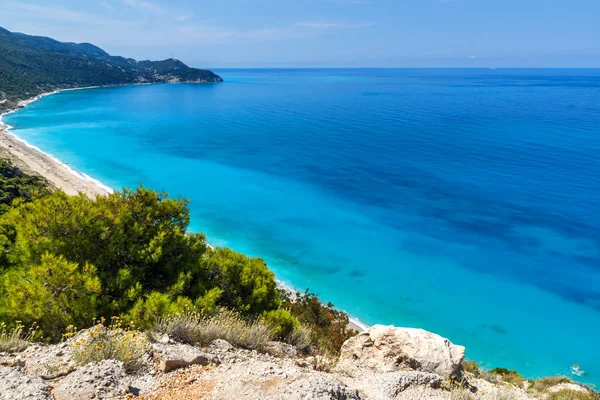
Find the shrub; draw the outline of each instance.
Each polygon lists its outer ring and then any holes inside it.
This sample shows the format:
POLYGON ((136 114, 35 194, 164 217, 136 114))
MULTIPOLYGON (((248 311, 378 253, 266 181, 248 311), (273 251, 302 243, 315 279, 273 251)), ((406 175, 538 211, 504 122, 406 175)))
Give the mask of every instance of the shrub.
POLYGON ((494 368, 493 370, 487 371, 481 373, 481 378, 493 383, 497 383, 500 381, 511 384, 517 387, 522 388, 525 381, 522 375, 521 375, 514 370, 509 370, 505 368, 494 368))
POLYGON ((210 317, 206 317, 196 313, 177 314, 161 318, 155 323, 154 331, 158 333, 165 333, 177 340, 191 344, 207 345, 217 339, 223 339, 235 346, 250 349, 264 350, 266 343, 273 339, 273 333, 268 327, 259 321, 249 321, 243 318, 239 313, 225 309, 220 309, 217 314, 210 317))
POLYGON ((169 199, 164 195, 141 187, 136 190, 127 190, 91 199, 83 195, 69 196, 60 191, 13 209, 2 216, 0 224, 14 227, 17 237, 9 251, 21 255, 15 262, 17 268, 23 265, 38 265, 46 253, 53 254, 81 267, 87 264, 95 267, 102 289, 102 302, 97 304, 97 317, 124 314, 129 310, 141 295, 155 291, 168 294, 172 297, 185 296, 195 299, 208 289, 202 261, 207 248, 205 237, 201 234, 191 234, 186 232, 189 221, 188 201, 169 199))
POLYGON ((227 248, 217 248, 213 251, 209 251, 209 255, 204 261, 209 276, 214 286, 221 290, 219 304, 224 307, 236 310, 245 315, 257 315, 265 311, 276 309, 279 305, 278 296, 274 274, 267 267, 264 261, 258 258, 251 258, 227 248))
POLYGON ((14 328, 8 328, 5 323, 0 323, 0 352, 20 352, 24 350, 28 347, 30 341, 32 341, 36 334, 36 327, 32 326, 28 331, 24 332, 24 326, 18 322, 14 328))
POLYGON ((44 254, 39 264, 20 268, 10 269, 0 277, 0 293, 5 294, 0 301, 0 307, 9 318, 21 320, 28 324, 38 323, 43 333, 51 338, 58 339, 69 325, 86 325, 91 323, 96 315, 97 298, 101 291, 100 283, 94 267, 88 264, 80 265, 67 261, 64 257, 44 254))
MULTIPOLYGON (((121 320, 117 317, 113 317, 109 326, 105 326, 103 320, 100 320, 98 324, 87 331, 87 334, 83 334, 75 340, 71 347, 73 358, 79 365, 85 365, 93 362, 111 359, 123 362, 125 370, 130 371, 135 371, 141 369, 144 365, 147 359, 147 354, 149 350, 147 342, 144 335, 139 331, 131 327, 123 327, 121 320)), ((66 336, 72 336, 77 328, 71 327, 67 332, 66 336)))
POLYGON ((302 324, 300 324, 291 331, 284 339, 285 342, 292 345, 296 347, 302 351, 308 352, 312 343, 312 338, 313 334, 312 329, 302 324))
POLYGON ((264 312, 261 319, 264 324, 270 328, 273 332, 275 339, 280 340, 285 340, 295 329, 299 327, 300 323, 297 318, 292 315, 287 309, 280 309, 264 312))
POLYGON ((332 303, 325 304, 320 301, 316 295, 311 293, 308 290, 304 293, 297 292, 291 299, 286 291, 280 291, 281 306, 287 309, 303 324, 312 330, 312 336, 311 341, 322 351, 328 354, 335 355, 339 354, 342 344, 348 339, 356 335, 356 331, 348 329, 349 319, 347 314, 341 311, 335 309, 332 303))
POLYGON ((157 292, 152 292, 144 298, 138 300, 128 314, 127 319, 132 322, 137 326, 146 329, 151 328, 155 321, 161 317, 166 315, 170 315, 194 310, 194 304, 189 298, 180 296, 173 302, 168 294, 157 292))
POLYGON ((562 383, 568 383, 572 381, 568 377, 560 376, 556 376, 554 377, 546 377, 537 379, 531 382, 529 389, 540 392, 544 392, 551 387, 555 386, 562 383))
POLYGON ((477 362, 470 360, 464 360, 462 363, 462 367, 464 372, 472 373, 475 377, 479 377, 481 373, 481 371, 477 363, 477 362))
POLYGON ((209 313, 219 306, 225 306, 236 310, 245 316, 254 316, 279 307, 274 275, 262 260, 248 257, 228 249, 210 249, 203 234, 188 233, 189 213, 187 200, 168 199, 166 195, 141 187, 134 191, 128 189, 94 199, 83 196, 69 196, 59 191, 13 207, 0 217, 0 318, 28 321, 40 320, 40 327, 54 339, 58 338, 68 325, 89 326, 95 318, 119 315, 139 323, 141 327, 148 328, 158 316, 187 309, 209 313))
POLYGON ((26 175, 9 161, 4 159, 0 159, 0 215, 6 211, 16 198, 25 201, 29 201, 37 197, 47 194, 46 183, 43 179, 36 177, 26 175))

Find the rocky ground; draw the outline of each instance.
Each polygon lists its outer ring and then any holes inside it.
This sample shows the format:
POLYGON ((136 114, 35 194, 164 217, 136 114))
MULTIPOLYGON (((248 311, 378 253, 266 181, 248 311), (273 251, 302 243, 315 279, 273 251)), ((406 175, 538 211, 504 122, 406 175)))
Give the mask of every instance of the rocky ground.
MULTIPOLYGON (((59 345, 32 345, 19 354, 0 353, 0 400, 28 399, 59 400, 117 399, 177 400, 212 399, 412 399, 545 399, 549 394, 535 394, 508 384, 493 384, 465 373, 468 390, 448 384, 448 377, 460 371, 465 348, 451 344, 447 339, 422 330, 376 326, 345 342, 340 359, 335 361, 317 356, 298 355, 296 349, 284 343, 271 343, 267 353, 263 353, 236 348, 224 340, 216 340, 208 347, 202 348, 174 342, 166 336, 155 337, 148 355, 147 365, 139 372, 131 374, 126 372, 121 361, 107 360, 82 366, 76 365, 71 356, 71 344, 77 337, 59 345)), ((562 383, 546 393, 566 388, 583 392, 588 390, 578 385, 562 383)))

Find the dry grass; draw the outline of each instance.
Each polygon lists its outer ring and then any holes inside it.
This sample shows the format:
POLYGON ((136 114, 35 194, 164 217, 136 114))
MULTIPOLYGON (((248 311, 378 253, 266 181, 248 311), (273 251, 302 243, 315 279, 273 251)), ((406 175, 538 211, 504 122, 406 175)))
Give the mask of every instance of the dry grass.
POLYGON ((557 385, 561 383, 568 383, 572 381, 568 377, 558 376, 553 377, 548 377, 540 378, 532 381, 528 389, 539 392, 546 392, 549 388, 557 385))
MULTIPOLYGON (((140 369, 144 366, 148 356, 149 347, 144 334, 132 327, 123 327, 121 321, 118 317, 112 317, 110 326, 105 326, 102 319, 97 325, 89 329, 86 334, 81 335, 72 345, 71 348, 74 360, 81 365, 85 365, 93 362, 111 359, 123 362, 125 370, 130 371, 135 371, 140 369)), ((65 335, 67 337, 75 335, 76 328, 71 327, 65 335)))
POLYGON ((596 400, 600 397, 593 393, 577 391, 577 390, 564 389, 557 392, 551 394, 546 398, 549 400, 596 400))
POLYGON ((468 390, 461 387, 455 387, 451 389, 450 394, 450 399, 453 400, 474 400, 476 399, 475 395, 468 390))
POLYGON ((285 342, 292 345, 296 347, 302 351, 306 351, 311 347, 313 333, 311 328, 302 324, 297 327, 285 338, 285 342))
POLYGON ((28 331, 24 331, 24 326, 17 321, 17 325, 11 329, 4 323, 0 323, 0 352, 5 352, 14 353, 24 351, 32 340, 36 334, 36 327, 31 327, 28 331))
POLYGON ((241 348, 263 350, 273 337, 272 331, 262 323, 257 321, 248 321, 233 311, 222 309, 215 315, 207 318, 195 313, 177 314, 158 319, 153 330, 158 333, 166 333, 172 338, 184 343, 206 345, 217 339, 224 339, 233 345, 241 348))
POLYGON ((472 373, 475 377, 479 377, 481 373, 481 371, 477 363, 477 362, 470 360, 464 360, 462 363, 462 368, 464 372, 472 373))

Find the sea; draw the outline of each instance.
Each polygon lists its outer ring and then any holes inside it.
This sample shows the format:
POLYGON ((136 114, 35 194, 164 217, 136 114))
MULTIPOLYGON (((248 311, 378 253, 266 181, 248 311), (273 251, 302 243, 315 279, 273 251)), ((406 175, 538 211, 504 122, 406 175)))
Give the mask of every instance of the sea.
POLYGON ((209 243, 263 258, 281 282, 302 291, 307 289, 366 324, 383 324, 427 329, 467 347, 467 357, 487 368, 502 367, 516 370, 530 378, 571 373, 571 366, 577 363, 586 374, 575 379, 600 386, 600 70, 556 69, 216 69, 226 82, 218 84, 160 84, 68 91, 49 96, 3 118, 15 135, 114 189, 142 185, 190 199, 191 230, 207 233, 209 243))

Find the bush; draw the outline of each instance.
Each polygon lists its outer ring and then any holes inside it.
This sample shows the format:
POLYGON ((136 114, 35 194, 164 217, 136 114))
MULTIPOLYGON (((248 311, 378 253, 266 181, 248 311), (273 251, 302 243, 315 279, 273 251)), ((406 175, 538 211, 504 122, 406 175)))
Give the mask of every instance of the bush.
POLYGON ((566 383, 573 382, 568 377, 560 376, 553 377, 546 377, 537 379, 531 382, 529 389, 540 392, 544 392, 551 387, 555 386, 562 383, 566 383))
POLYGON ((186 234, 189 215, 186 201, 167 199, 165 195, 141 187, 137 191, 126 190, 91 199, 83 195, 69 196, 59 191, 10 211, 2 217, 2 223, 15 227, 17 234, 16 243, 12 251, 22 255, 19 264, 38 264, 46 253, 54 254, 80 266, 87 264, 95 266, 102 287, 104 303, 100 304, 100 315, 113 315, 120 314, 129 309, 141 294, 157 291, 176 296, 198 297, 204 291, 202 257, 207 248, 204 235, 186 234))
POLYGON ((126 190, 92 199, 83 196, 68 196, 60 191, 14 207, 0 217, 0 318, 8 320, 37 321, 50 338, 57 339, 68 325, 90 326, 96 318, 119 315, 147 328, 160 316, 185 310, 210 312, 220 305, 236 310, 245 316, 253 316, 278 308, 279 304, 274 276, 261 259, 247 257, 228 249, 212 249, 207 246, 204 235, 188 233, 189 212, 186 200, 167 199, 166 195, 141 187, 134 191, 126 190))
POLYGON ((152 292, 144 298, 139 299, 128 314, 126 318, 137 326, 146 329, 151 328, 155 321, 162 316, 185 312, 194 309, 194 304, 189 298, 180 296, 173 302, 168 294, 157 292, 152 292))
MULTIPOLYGON (((83 334, 72 344, 71 349, 73 355, 73 359, 80 365, 85 365, 94 362, 111 359, 123 362, 124 367, 126 371, 135 371, 141 369, 146 362, 149 349, 145 336, 139 331, 131 327, 123 327, 120 318, 112 317, 110 326, 105 326, 103 320, 100 320, 98 324, 87 331, 87 335, 83 334)), ((66 336, 73 336, 76 328, 72 327, 67 332, 66 336)))
POLYGON ((311 293, 308 290, 304 293, 297 292, 291 299, 286 291, 280 291, 281 306, 287 309, 303 324, 311 329, 312 333, 311 341, 322 351, 328 354, 335 355, 339 355, 342 344, 348 339, 356 335, 356 331, 348 329, 349 319, 347 314, 341 311, 335 309, 333 303, 323 304, 316 295, 311 293))
POLYGON ((267 267, 263 259, 251 258, 227 248, 217 248, 213 251, 209 251, 209 255, 205 260, 206 269, 215 287, 221 289, 219 304, 224 307, 234 309, 247 316, 258 315, 264 311, 276 309, 279 305, 278 296, 274 274, 267 267))
POLYGON ((280 309, 264 312, 261 318, 262 322, 272 330, 276 340, 285 340, 296 329, 301 325, 297 318, 292 315, 287 309, 280 309))
POLYGON ((77 264, 67 261, 64 257, 46 254, 41 257, 40 264, 10 269, 0 277, 0 293, 5 294, 0 301, 0 307, 9 318, 22 320, 26 324, 38 324, 44 335, 51 338, 58 339, 69 325, 87 325, 91 323, 96 315, 98 296, 101 292, 101 286, 94 267, 88 264, 80 268, 77 264))
POLYGON ((511 384, 519 388, 522 388, 525 381, 522 375, 521 375, 514 370, 509 370, 505 368, 495 368, 489 371, 485 371, 480 373, 481 378, 488 381, 492 383, 496 383, 503 382, 511 384))
POLYGON ((296 327, 285 337, 284 341, 289 344, 293 345, 302 351, 308 352, 312 343, 312 338, 313 334, 312 329, 302 324, 301 324, 296 327))
POLYGON ((43 179, 26 175, 20 170, 12 165, 10 161, 4 159, 0 159, 0 215, 8 210, 10 205, 17 199, 21 199, 21 201, 27 201, 47 194, 46 183, 43 179))
POLYGON ((470 360, 464 360, 462 363, 462 368, 464 372, 472 373, 475 377, 479 377, 481 373, 481 371, 477 363, 477 362, 470 360))
POLYGON ((36 334, 36 327, 32 326, 26 333, 24 330, 24 325, 19 323, 13 328, 8 328, 5 323, 0 323, 0 352, 7 352, 11 353, 24 351, 28 346, 30 341, 32 341, 36 334))
POLYGON ((158 333, 165 333, 179 341, 190 344, 207 345, 217 339, 223 339, 235 346, 250 349, 264 350, 268 341, 273 339, 273 333, 269 328, 259 321, 248 321, 237 313, 226 309, 221 309, 214 316, 206 317, 196 313, 177 314, 161 318, 155 323, 154 331, 158 333))

